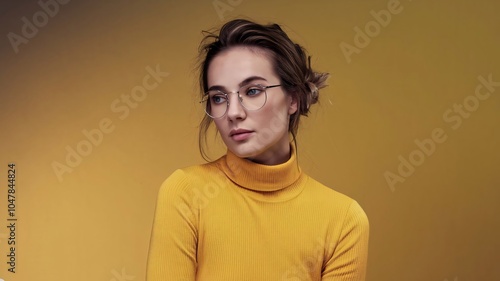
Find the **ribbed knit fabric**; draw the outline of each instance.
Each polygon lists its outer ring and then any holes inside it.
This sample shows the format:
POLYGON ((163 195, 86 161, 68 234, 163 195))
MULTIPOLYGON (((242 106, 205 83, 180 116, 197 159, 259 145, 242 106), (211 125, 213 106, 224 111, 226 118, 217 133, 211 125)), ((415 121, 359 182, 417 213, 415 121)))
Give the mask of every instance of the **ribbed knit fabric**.
POLYGON ((298 166, 294 149, 287 163, 272 166, 262 165, 238 157, 230 152, 214 162, 177 170, 164 182, 159 192, 151 239, 147 270, 147 281, 171 280, 176 281, 272 281, 283 280, 304 281, 308 280, 323 281, 356 281, 365 279, 369 231, 368 219, 357 202, 319 183, 302 172, 298 166))

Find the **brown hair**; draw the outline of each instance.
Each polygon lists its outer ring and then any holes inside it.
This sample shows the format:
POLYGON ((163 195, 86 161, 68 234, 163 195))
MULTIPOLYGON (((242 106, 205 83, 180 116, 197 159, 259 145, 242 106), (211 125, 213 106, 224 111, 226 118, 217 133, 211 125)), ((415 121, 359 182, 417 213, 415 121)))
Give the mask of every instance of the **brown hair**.
MULTIPOLYGON (((224 24, 217 35, 211 32, 204 32, 205 36, 200 45, 199 50, 199 80, 202 98, 208 87, 207 75, 209 66, 212 60, 223 51, 236 46, 255 47, 265 50, 271 57, 274 70, 287 93, 297 101, 298 110, 289 119, 289 131, 292 135, 295 145, 299 121, 301 115, 307 116, 311 105, 318 102, 319 90, 326 86, 326 80, 330 74, 312 71, 310 64, 310 57, 307 57, 305 49, 291 40, 278 24, 261 25, 251 21, 242 19, 235 19, 224 24)), ((201 155, 205 160, 210 161, 204 149, 206 145, 206 134, 212 122, 211 118, 205 115, 200 124, 199 131, 199 148, 201 155)))

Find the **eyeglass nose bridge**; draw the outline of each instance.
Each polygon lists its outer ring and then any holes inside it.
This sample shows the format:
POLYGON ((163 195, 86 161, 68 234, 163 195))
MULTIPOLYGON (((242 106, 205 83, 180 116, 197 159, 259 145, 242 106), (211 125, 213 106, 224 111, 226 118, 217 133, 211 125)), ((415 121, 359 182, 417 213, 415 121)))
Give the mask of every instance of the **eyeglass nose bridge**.
POLYGON ((233 91, 225 93, 224 94, 226 98, 226 108, 224 113, 223 116, 228 115, 236 116, 240 116, 241 114, 245 115, 246 110, 248 110, 246 106, 244 105, 243 98, 241 95, 239 90, 237 91, 233 91), (236 102, 231 102, 230 99, 230 94, 233 94, 232 93, 236 94, 236 98, 239 100, 236 102), (236 106, 236 108, 231 108, 231 104, 234 104, 233 107, 236 106))
POLYGON ((241 97, 240 90, 236 91, 232 91, 225 93, 227 92, 223 92, 224 96, 225 95, 227 103, 227 107, 226 112, 229 108, 230 102, 229 95, 233 93, 237 95, 238 100, 241 106, 244 107, 243 104, 243 98, 241 97))
POLYGON ((230 100, 230 94, 234 93, 236 96, 237 97, 240 108, 239 107, 238 111, 244 110, 248 110, 247 109, 243 104, 243 98, 241 97, 240 90, 236 91, 222 92, 226 99, 226 107, 224 112, 221 117, 227 115, 230 110, 231 103, 230 100))

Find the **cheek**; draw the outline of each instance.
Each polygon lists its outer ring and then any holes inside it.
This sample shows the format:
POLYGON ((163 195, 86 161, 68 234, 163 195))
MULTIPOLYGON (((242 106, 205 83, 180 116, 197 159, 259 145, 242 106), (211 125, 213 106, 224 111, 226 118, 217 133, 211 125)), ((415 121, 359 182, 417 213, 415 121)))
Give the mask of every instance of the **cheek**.
POLYGON ((288 112, 288 108, 282 103, 278 104, 280 105, 271 106, 267 109, 265 113, 262 117, 262 121, 271 131, 275 132, 279 132, 286 131, 288 128, 289 117, 288 112))
POLYGON ((222 124, 221 120, 215 120, 213 121, 216 128, 219 132, 222 131, 224 131, 224 126, 222 124))

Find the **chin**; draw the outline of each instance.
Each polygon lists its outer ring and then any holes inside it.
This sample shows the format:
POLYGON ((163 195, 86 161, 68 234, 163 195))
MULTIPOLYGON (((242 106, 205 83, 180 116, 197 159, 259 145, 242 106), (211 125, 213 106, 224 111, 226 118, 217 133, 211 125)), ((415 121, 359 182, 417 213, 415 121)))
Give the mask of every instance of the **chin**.
POLYGON ((259 139, 255 137, 245 141, 237 142, 231 139, 223 139, 226 146, 232 153, 241 158, 247 158, 256 160, 263 157, 265 155, 277 155, 281 150, 282 146, 288 146, 290 142, 287 142, 283 145, 281 145, 282 139, 269 139, 265 141, 259 139))
POLYGON ((254 157, 260 154, 259 152, 260 152, 258 148, 253 145, 248 143, 249 144, 239 144, 227 146, 230 151, 237 156, 241 158, 245 158, 254 157))

